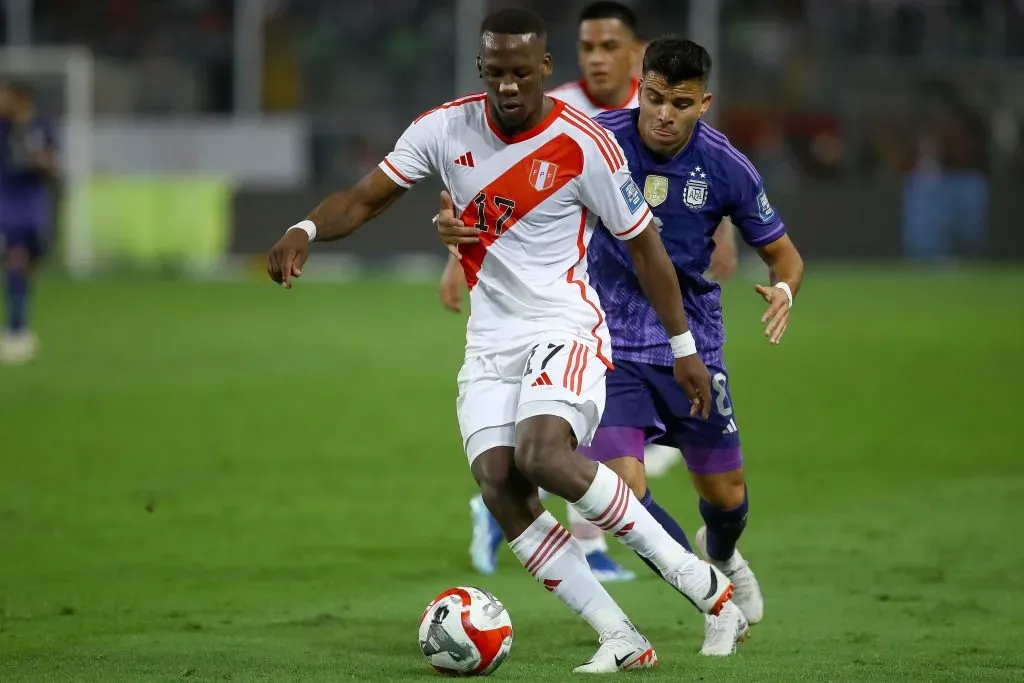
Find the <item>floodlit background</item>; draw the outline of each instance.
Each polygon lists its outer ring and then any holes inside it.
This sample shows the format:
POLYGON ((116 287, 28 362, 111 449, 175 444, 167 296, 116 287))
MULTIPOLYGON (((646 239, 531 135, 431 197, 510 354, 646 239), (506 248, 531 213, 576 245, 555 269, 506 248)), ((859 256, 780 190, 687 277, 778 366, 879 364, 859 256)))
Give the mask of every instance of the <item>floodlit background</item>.
MULTIPOLYGON (((31 322, 40 340, 38 359, 22 367, 0 367, 0 680, 425 680, 434 678, 414 643, 417 618, 429 599, 447 586, 478 584, 504 599, 517 630, 511 658, 496 675, 508 680, 561 680, 593 651, 592 635, 503 553, 498 575, 484 579, 470 572, 468 498, 475 489, 460 448, 454 405, 465 321, 441 310, 435 288, 444 252, 430 223, 440 185, 425 183, 350 240, 320 246, 294 291, 276 289, 263 274, 263 254, 328 191, 354 182, 381 159, 412 117, 478 87, 473 63, 479 19, 510 3, 531 6, 548 19, 556 70, 550 86, 577 78, 574 25, 583 2, 468 0, 7 0, 0 9, 0 77, 30 81, 59 127, 64 178, 50 252, 35 287, 31 322)), ((644 39, 672 31, 708 46, 715 61, 713 121, 754 161, 808 266, 786 338, 778 349, 764 342, 753 284, 767 277, 754 252, 741 248, 742 269, 725 287, 727 353, 750 481, 751 515, 741 546, 761 579, 769 613, 736 658, 712 663, 697 656, 702 621, 650 574, 611 589, 660 651, 660 677, 711 680, 1022 680, 1022 425, 1024 253, 1024 1, 1001 0, 633 0, 644 39)), ((695 532, 699 517, 685 472, 678 468, 651 484, 659 499, 695 532)), ((644 566, 623 551, 616 557, 641 573, 644 566)))

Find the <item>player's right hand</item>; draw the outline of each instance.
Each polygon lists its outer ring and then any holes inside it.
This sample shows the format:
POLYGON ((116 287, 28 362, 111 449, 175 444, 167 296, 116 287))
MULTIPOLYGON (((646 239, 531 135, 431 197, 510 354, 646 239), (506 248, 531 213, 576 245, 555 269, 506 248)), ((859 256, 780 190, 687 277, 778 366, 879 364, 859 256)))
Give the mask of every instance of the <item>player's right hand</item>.
POLYGON ((267 269, 268 274, 275 283, 281 284, 286 288, 292 288, 291 280, 301 276, 301 270, 308 257, 309 251, 309 239, 307 233, 300 229, 290 229, 285 234, 272 248, 268 254, 267 269))
POLYGON ((711 378, 708 370, 698 354, 693 354, 676 359, 674 366, 674 376, 678 384, 683 388, 691 402, 690 417, 700 414, 703 420, 707 420, 710 414, 712 401, 711 394, 711 378))
POLYGON ((439 292, 442 304, 447 310, 457 313, 462 312, 462 293, 465 288, 465 280, 461 268, 455 259, 448 259, 441 278, 439 292))
POLYGON ((480 229, 465 226, 463 222, 455 217, 455 211, 453 201, 448 191, 441 191, 440 196, 440 208, 437 219, 437 225, 438 233, 452 255, 457 259, 461 260, 461 256, 457 246, 464 244, 474 244, 479 242, 480 229))

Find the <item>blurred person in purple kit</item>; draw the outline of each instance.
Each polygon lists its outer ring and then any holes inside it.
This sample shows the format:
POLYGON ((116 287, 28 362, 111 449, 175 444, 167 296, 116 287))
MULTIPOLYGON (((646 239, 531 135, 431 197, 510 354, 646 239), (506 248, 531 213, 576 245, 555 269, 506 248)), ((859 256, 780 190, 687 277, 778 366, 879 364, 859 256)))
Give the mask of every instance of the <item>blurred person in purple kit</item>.
MULTIPOLYGON (((706 89, 712 61, 706 49, 688 40, 664 38, 653 41, 645 53, 638 109, 602 113, 594 119, 613 133, 624 152, 634 181, 643 191, 683 289, 684 303, 698 352, 711 373, 715 401, 707 420, 702 420, 684 393, 673 386, 673 347, 641 288, 626 251, 596 234, 587 249, 588 277, 605 310, 611 336, 614 370, 606 376, 606 409, 592 444, 579 452, 612 468, 675 540, 689 549, 689 541, 679 524, 651 496, 643 463, 645 444, 652 441, 681 449, 700 500, 699 507, 705 524, 696 535, 698 549, 727 575, 735 586, 733 600, 751 624, 763 617, 763 599, 756 578, 735 546, 746 525, 748 505, 739 434, 722 351, 725 339, 718 283, 705 276, 715 249, 716 229, 728 217, 746 243, 755 248, 769 268, 771 284, 754 288, 768 305, 762 319, 769 342, 778 345, 788 326, 789 312, 802 279, 803 261, 770 203, 756 168, 721 133, 699 120, 713 101, 706 89)), ((440 230, 443 240, 473 239, 473 229, 440 230)), ((708 616, 707 630, 727 627, 718 618, 708 616)))
POLYGON ((28 362, 35 357, 37 344, 35 335, 30 331, 28 316, 31 273, 43 253, 46 234, 53 220, 53 200, 51 182, 57 175, 57 163, 54 150, 54 134, 52 126, 37 110, 35 94, 31 86, 17 81, 0 86, 0 238, 6 298, 6 319, 0 342, 0 364, 18 364, 28 362))

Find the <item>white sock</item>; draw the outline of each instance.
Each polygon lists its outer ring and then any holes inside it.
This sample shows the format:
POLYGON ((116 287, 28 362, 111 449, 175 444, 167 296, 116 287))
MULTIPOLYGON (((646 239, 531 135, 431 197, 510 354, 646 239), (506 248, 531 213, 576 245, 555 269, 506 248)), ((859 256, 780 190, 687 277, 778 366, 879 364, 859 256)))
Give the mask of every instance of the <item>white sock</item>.
POLYGON ((541 488, 538 489, 539 498, 541 502, 545 501, 553 495, 551 493, 541 488))
POLYGON ((574 508, 572 504, 567 502, 567 518, 572 534, 586 556, 596 552, 608 552, 608 545, 603 530, 593 524, 586 519, 574 508))
POLYGON ((653 562, 663 574, 694 563, 702 565, 701 561, 678 544, 639 501, 622 479, 604 465, 599 463, 597 473, 586 494, 573 505, 582 516, 607 532, 612 534, 627 546, 653 562))
POLYGON ((585 620, 599 633, 628 621, 625 614, 591 572, 583 553, 568 531, 548 512, 544 512, 532 525, 510 544, 512 550, 528 571, 551 592, 585 620))

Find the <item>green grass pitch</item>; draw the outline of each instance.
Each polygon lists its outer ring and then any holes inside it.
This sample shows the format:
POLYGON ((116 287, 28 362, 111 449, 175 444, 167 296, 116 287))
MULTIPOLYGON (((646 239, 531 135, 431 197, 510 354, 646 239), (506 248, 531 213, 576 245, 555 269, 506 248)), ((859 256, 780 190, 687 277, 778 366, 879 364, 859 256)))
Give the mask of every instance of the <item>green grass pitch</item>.
MULTIPOLYGON (((455 376, 462 357, 463 321, 442 311, 432 286, 366 281, 355 284, 301 283, 290 293, 266 283, 67 282, 50 278, 39 284, 36 321, 43 355, 32 367, 0 368, 0 681, 232 681, 437 680, 416 646, 417 619, 428 600, 450 585, 480 585, 506 602, 516 631, 512 654, 494 678, 511 681, 566 681, 597 646, 590 630, 527 576, 505 549, 496 577, 476 577, 467 564, 468 498, 475 490, 460 447, 455 414, 455 376)), ((1024 270, 932 272, 886 270, 836 271, 811 265, 784 344, 772 349, 760 334, 761 305, 748 282, 732 282, 726 289, 727 354, 751 486, 751 517, 742 544, 766 593, 766 617, 733 659, 710 661, 698 655, 703 622, 690 606, 620 547, 614 549, 642 578, 610 589, 657 648, 662 666, 636 679, 706 681, 1024 681, 1024 421, 1023 417, 1024 270)), ((657 498, 694 532, 699 520, 686 474, 678 469, 652 484, 657 498)))

